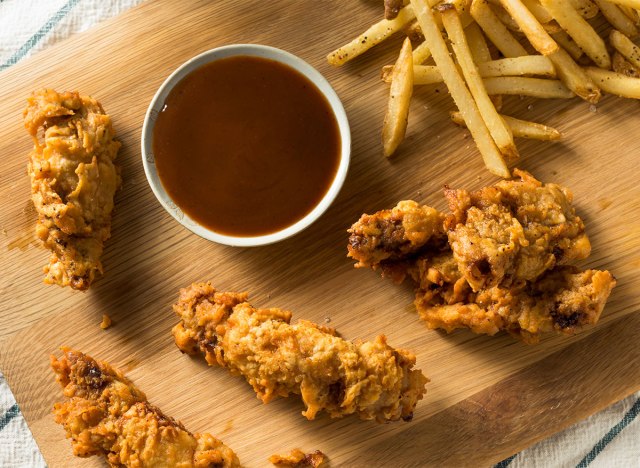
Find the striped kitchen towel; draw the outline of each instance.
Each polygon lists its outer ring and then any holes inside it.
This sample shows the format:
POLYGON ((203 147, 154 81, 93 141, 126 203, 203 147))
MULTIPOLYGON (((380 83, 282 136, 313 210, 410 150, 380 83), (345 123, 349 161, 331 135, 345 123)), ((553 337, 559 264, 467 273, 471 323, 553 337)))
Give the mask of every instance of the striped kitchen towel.
MULTIPOLYGON (((640 468, 640 396, 639 392, 558 434, 531 447, 497 464, 496 467, 524 468, 529 467, 601 467, 640 468)), ((0 0, 0 70, 6 69, 23 59, 73 34, 87 29, 101 20, 114 16, 144 0, 0 0)), ((0 467, 42 467, 46 465, 6 382, 0 372, 0 467)), ((58 436, 65 437, 61 428, 58 436)))

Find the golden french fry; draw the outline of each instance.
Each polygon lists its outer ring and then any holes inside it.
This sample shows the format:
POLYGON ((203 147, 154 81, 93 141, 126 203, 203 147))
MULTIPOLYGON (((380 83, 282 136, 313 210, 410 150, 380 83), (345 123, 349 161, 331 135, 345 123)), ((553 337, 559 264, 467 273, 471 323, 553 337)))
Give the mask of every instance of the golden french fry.
POLYGON ((522 0, 522 2, 527 8, 536 18, 541 24, 549 23, 554 19, 549 12, 540 4, 539 0, 522 0))
POLYGON ((616 72, 628 76, 637 78, 640 77, 640 70, 632 65, 626 58, 616 51, 612 57, 612 69, 616 72))
POLYGON ((521 29, 517 22, 508 14, 500 4, 496 5, 493 5, 490 7, 494 13, 503 24, 511 31, 517 33, 521 33, 521 29))
POLYGON ((622 10, 620 7, 605 0, 595 0, 603 15, 613 27, 629 37, 636 37, 638 34, 638 30, 633 20, 628 17, 622 10))
POLYGON ((551 35, 552 37, 561 47, 565 49, 574 60, 579 60, 583 53, 583 51, 568 34, 562 30, 558 32, 551 35))
POLYGON ((500 76, 514 76, 531 75, 552 77, 556 77, 556 72, 552 63, 547 57, 540 55, 530 55, 512 58, 506 58, 477 64, 481 76, 484 78, 500 76))
POLYGON ((342 65, 360 55, 402 29, 414 19, 415 15, 411 6, 407 5, 399 11, 396 17, 390 20, 384 19, 368 28, 365 32, 345 45, 328 54, 327 59, 330 64, 336 66, 342 65))
POLYGON ((623 6, 627 6, 632 8, 636 10, 640 10, 640 0, 609 0, 610 2, 618 4, 623 6))
MULTIPOLYGON (((503 76, 525 76, 529 75, 555 77, 555 69, 550 60, 546 57, 538 55, 527 56, 494 60, 477 64, 478 71, 481 77, 485 78, 503 76)), ((437 66, 414 65, 414 85, 425 85, 439 83, 443 81, 442 76, 437 66)), ((382 68, 381 77, 384 82, 391 82, 392 73, 394 68, 393 65, 387 65, 382 68)))
MULTIPOLYGON (((586 19, 592 19, 598 14, 599 10, 598 6, 590 0, 569 0, 569 4, 577 11, 580 16, 586 19)), ((561 2, 565 4, 566 0, 561 2)))
POLYGON ((575 97, 575 94, 565 86, 561 81, 557 80, 523 77, 495 77, 484 79, 484 84, 488 93, 491 94, 516 95, 529 96, 541 98, 570 98, 575 97))
POLYGON ((413 50, 413 60, 414 64, 419 65, 423 63, 428 60, 431 56, 431 51, 430 51, 426 42, 423 42, 413 50))
POLYGON ((509 177, 510 173, 502 156, 494 142, 466 85, 457 67, 449 53, 448 48, 436 24, 431 8, 425 0, 410 0, 416 15, 435 62, 439 69, 453 99, 462 114, 489 171, 501 177, 509 177))
POLYGON ((484 86, 479 72, 473 60, 459 16, 455 9, 441 9, 442 20, 453 49, 455 56, 480 113, 494 141, 503 155, 510 159, 517 159, 518 153, 511 132, 496 110, 484 86))
POLYGON ((555 52, 547 56, 552 62, 561 81, 572 91, 586 101, 593 103, 597 103, 601 96, 600 90, 594 82, 576 62, 571 57, 564 49, 560 48, 555 52))
MULTIPOLYGON (((548 141, 555 140, 559 140, 562 136, 560 132, 554 128, 542 124, 518 119, 505 115, 499 114, 510 128, 514 137, 516 137, 548 141)), ((461 126, 465 126, 464 120, 459 112, 450 112, 451 118, 454 123, 461 126)))
POLYGON ((491 55, 487 43, 481 30, 477 23, 474 22, 465 28, 465 32, 474 62, 478 64, 491 61, 491 55))
POLYGON ((382 135, 383 150, 386 157, 391 157, 404 138, 406 132, 410 102, 413 90, 413 64, 411 42, 407 37, 404 42, 398 58, 393 70, 387 110, 383 124, 382 135))
POLYGON ((623 97, 635 99, 640 99, 640 78, 629 77, 612 71, 604 70, 594 67, 587 67, 585 69, 587 73, 603 91, 623 97))
MULTIPOLYGON (((443 81, 442 76, 437 66, 413 65, 413 77, 414 85, 426 85, 440 83, 443 81)), ((391 82, 394 68, 394 65, 387 65, 382 68, 381 77, 384 82, 391 82)))
POLYGON ((442 76, 437 66, 414 66, 414 84, 429 84, 440 83, 443 81, 442 76))
POLYGON ((471 6, 470 12, 472 16, 488 38, 505 57, 515 57, 528 55, 526 50, 512 35, 503 23, 499 19, 484 0, 473 0, 471 6))
POLYGON ((610 42, 612 46, 632 64, 636 67, 640 67, 640 48, 633 43, 629 38, 617 30, 613 30, 610 34, 610 42))
POLYGON ((621 5, 617 5, 623 13, 637 25, 640 24, 640 13, 636 10, 628 6, 621 5))
POLYGON ((546 32, 553 38, 553 35, 558 33, 559 32, 563 31, 562 27, 555 21, 550 21, 552 22, 545 23, 541 23, 546 32))
POLYGON ((541 4, 551 13, 554 18, 570 36, 574 39, 577 44, 599 67, 607 69, 611 67, 611 60, 606 48, 605 42, 598 34, 570 3, 572 2, 552 0, 541 0, 541 4))
POLYGON ((500 0, 503 7, 508 12, 518 25, 529 41, 538 52, 547 55, 558 50, 558 45, 545 30, 544 28, 531 12, 524 6, 521 0, 500 0))

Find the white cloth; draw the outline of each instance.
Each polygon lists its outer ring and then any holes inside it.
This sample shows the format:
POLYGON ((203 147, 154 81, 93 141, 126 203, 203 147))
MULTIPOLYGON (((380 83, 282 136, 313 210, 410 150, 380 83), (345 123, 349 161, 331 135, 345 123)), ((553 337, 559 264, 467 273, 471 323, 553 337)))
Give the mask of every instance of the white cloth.
MULTIPOLYGON (((518 468, 567 467, 640 468, 640 417, 636 417, 640 411, 640 392, 548 439, 541 442, 498 464, 497 466, 518 468)), ((144 0, 0 0, 0 70, 5 69, 25 58, 73 34, 86 30, 98 22, 116 15, 144 0)), ((3 377, 0 372, 0 467, 41 467, 46 465, 3 377)))

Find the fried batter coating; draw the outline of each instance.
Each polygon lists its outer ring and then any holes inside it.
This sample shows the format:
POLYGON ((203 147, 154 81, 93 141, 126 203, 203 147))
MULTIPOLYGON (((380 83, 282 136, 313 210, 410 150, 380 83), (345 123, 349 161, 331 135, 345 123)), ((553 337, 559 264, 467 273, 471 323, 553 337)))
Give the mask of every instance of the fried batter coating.
POLYGON ((543 184, 528 173, 517 169, 513 172, 519 179, 503 181, 470 194, 465 190, 444 190, 453 214, 447 219, 449 242, 461 272, 475 291, 485 287, 508 284, 522 280, 533 281, 556 265, 565 265, 589 256, 591 248, 581 219, 576 214, 572 204, 572 195, 569 190, 554 184, 543 184))
MULTIPOLYGON (((444 221, 449 243, 442 244, 437 235, 429 237, 415 249, 393 250, 394 280, 409 276, 416 284, 416 309, 430 328, 441 328, 449 332, 457 328, 468 328, 477 333, 493 335, 502 329, 528 343, 536 343, 543 332, 556 331, 572 335, 580 326, 597 323, 616 280, 608 271, 589 270, 581 272, 568 264, 590 255, 590 244, 582 221, 575 212, 570 191, 555 184, 543 184, 527 173, 516 169, 514 173, 519 179, 501 182, 472 193, 462 190, 444 189, 452 212, 444 221)), ((432 208, 400 202, 395 209, 394 217, 403 219, 403 207, 408 207, 416 225, 433 219, 432 208)), ((383 262, 367 261, 375 256, 364 250, 365 261, 354 256, 360 262, 355 266, 389 267, 383 262)), ((390 210, 384 210, 372 215, 365 215, 353 226, 361 226, 363 220, 387 219, 390 210)), ((353 233, 348 248, 351 257, 353 233)))
POLYGON ((445 217, 433 208, 420 205, 414 201, 400 201, 392 210, 383 210, 371 215, 364 214, 348 231, 350 234, 348 248, 348 256, 357 260, 356 267, 371 267, 376 270, 385 262, 404 259, 419 252, 428 242, 444 238, 443 222, 445 217))
POLYGON ((228 368, 233 374, 244 376, 264 403, 291 394, 300 394, 307 408, 303 413, 309 420, 314 419, 317 413, 324 410, 332 417, 340 417, 354 413, 364 420, 375 419, 380 422, 412 418, 414 408, 425 392, 426 377, 418 370, 411 370, 415 363, 415 354, 388 346, 384 336, 378 336, 374 341, 353 343, 338 337, 332 329, 301 320, 295 325, 290 324, 291 312, 275 308, 258 310, 247 303, 247 293, 217 292, 210 283, 198 283, 181 290, 179 300, 174 306, 174 310, 181 320, 172 330, 178 349, 188 354, 203 353, 209 365, 217 365, 228 368))
POLYGON ((308 454, 306 454, 299 449, 295 449, 287 454, 274 454, 269 458, 269 462, 278 468, 317 468, 325 464, 326 458, 325 454, 318 450, 308 454))
POLYGON ((118 371, 105 362, 100 362, 80 352, 63 347, 64 355, 60 361, 51 355, 51 365, 68 401, 54 405, 55 421, 64 427, 68 437, 72 439, 73 454, 80 457, 103 455, 111 467, 173 467, 188 468, 193 467, 208 468, 239 467, 239 460, 232 450, 210 434, 192 434, 179 422, 165 415, 157 408, 147 402, 146 396, 118 371))
POLYGON ((588 270, 581 272, 573 266, 561 266, 545 273, 534 282, 523 281, 509 286, 494 286, 474 292, 457 269, 453 256, 449 254, 449 262, 443 257, 434 261, 423 259, 420 266, 420 284, 416 291, 415 305, 420 316, 431 329, 440 328, 450 332, 458 328, 470 328, 474 333, 493 335, 500 331, 506 331, 528 344, 538 343, 541 333, 555 331, 571 335, 583 326, 597 323, 610 293, 615 284, 615 279, 608 271, 588 270))
POLYGON ((119 169, 113 164, 121 144, 115 140, 110 118, 96 99, 73 92, 58 93, 52 90, 46 89, 34 93, 28 100, 28 105, 24 112, 24 124, 34 141, 34 148, 31 152, 28 170, 31 179, 32 199, 39 216, 35 234, 52 253, 49 265, 44 268, 46 282, 85 291, 102 271, 100 259, 103 249, 103 242, 110 237, 111 219, 114 195, 120 183, 119 169), (42 142, 37 135, 42 127, 44 136, 42 142))

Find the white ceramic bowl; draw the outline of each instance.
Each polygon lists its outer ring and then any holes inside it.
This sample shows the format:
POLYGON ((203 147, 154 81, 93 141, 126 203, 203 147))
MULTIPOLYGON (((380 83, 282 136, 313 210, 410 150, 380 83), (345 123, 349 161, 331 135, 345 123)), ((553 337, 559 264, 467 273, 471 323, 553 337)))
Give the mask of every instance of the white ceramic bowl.
POLYGON ((249 44, 238 44, 216 48, 205 52, 189 60, 172 73, 159 88, 151 102, 144 120, 141 140, 142 158, 146 176, 153 192, 163 207, 181 224, 199 236, 215 242, 232 246, 256 246, 274 243, 292 236, 308 227, 323 214, 337 196, 345 180, 350 160, 351 138, 348 120, 341 102, 332 87, 322 75, 305 61, 285 51, 268 46, 249 44), (153 131, 155 123, 167 97, 176 84, 192 71, 203 65, 216 60, 238 55, 255 56, 278 61, 298 71, 313 83, 327 99, 335 116, 339 129, 341 144, 339 165, 334 178, 327 192, 314 209, 297 222, 279 231, 265 235, 249 237, 237 237, 218 233, 199 224, 182 211, 165 191, 157 172, 153 150, 153 131))

